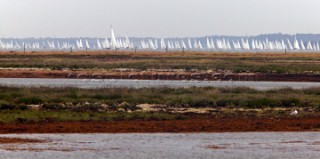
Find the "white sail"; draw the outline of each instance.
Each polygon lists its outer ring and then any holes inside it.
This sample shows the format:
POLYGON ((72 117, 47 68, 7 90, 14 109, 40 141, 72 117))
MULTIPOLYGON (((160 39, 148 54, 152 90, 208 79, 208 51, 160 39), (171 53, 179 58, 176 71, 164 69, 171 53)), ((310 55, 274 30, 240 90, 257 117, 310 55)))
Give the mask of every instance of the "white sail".
POLYGON ((212 49, 211 44, 209 40, 209 38, 207 38, 207 47, 208 49, 212 49))
POLYGON ((191 42, 190 38, 188 38, 188 45, 189 49, 192 49, 193 48, 191 42))
POLYGON ((310 41, 308 41, 307 46, 307 50, 313 50, 313 48, 310 41))
POLYGON ((294 49, 290 41, 289 40, 288 38, 287 41, 290 51, 291 50, 293 50, 294 49))
POLYGON ((183 40, 181 40, 182 48, 185 49, 186 49, 186 45, 183 40))
POLYGON ((145 49, 145 44, 143 39, 140 43, 141 48, 144 49, 145 49))
POLYGON ((110 48, 110 44, 108 39, 106 38, 103 44, 104 44, 104 48, 109 49, 110 48))
POLYGON ((288 50, 287 49, 287 47, 283 39, 281 43, 282 45, 282 49, 288 50))
POLYGON ((242 47, 241 45, 242 49, 247 50, 247 46, 244 40, 245 39, 241 39, 241 43, 242 47))
POLYGON ((254 51, 256 49, 255 40, 253 38, 252 41, 251 47, 254 51))
POLYGON ((158 46, 158 41, 159 40, 155 39, 154 44, 154 48, 156 49, 160 48, 158 46))
POLYGON ((167 41, 167 45, 168 49, 172 49, 172 47, 170 41, 167 41))
POLYGON ((81 39, 80 38, 79 45, 80 47, 78 48, 83 48, 83 44, 81 39))
POLYGON ((217 46, 216 44, 217 48, 218 49, 222 49, 222 44, 221 40, 217 39, 216 42, 217 46))
POLYGON ((213 50, 214 48, 215 50, 215 45, 213 39, 211 37, 210 42, 210 44, 213 50))
POLYGON ((301 39, 300 43, 302 51, 303 50, 305 50, 305 47, 303 41, 301 39))
POLYGON ((166 49, 166 45, 164 39, 161 39, 160 44, 161 49, 166 49))
POLYGON ((294 44, 293 48, 296 50, 300 50, 300 48, 298 40, 297 41, 296 36, 294 40, 294 44))
POLYGON ((131 43, 128 36, 126 34, 125 44, 125 48, 129 48, 128 49, 132 48, 130 45, 131 43))
POLYGON ((313 43, 312 45, 312 49, 315 50, 316 50, 316 43, 313 43))
POLYGON ((155 46, 152 40, 150 38, 149 42, 148 40, 150 48, 154 50, 155 48, 155 46))
POLYGON ((199 39, 198 44, 199 49, 202 49, 203 48, 201 43, 199 39))
POLYGON ((228 50, 231 50, 232 49, 230 43, 228 39, 226 42, 226 46, 228 50))
POLYGON ((112 28, 112 25, 111 27, 111 39, 110 48, 113 49, 118 49, 119 47, 115 36, 114 32, 112 28))
POLYGON ((173 42, 171 40, 170 44, 172 49, 175 49, 175 46, 173 42))
POLYGON ((101 50, 102 46, 100 42, 98 38, 97 40, 97 46, 99 50, 100 48, 101 50))
POLYGON ((123 48, 123 44, 121 39, 117 39, 117 48, 123 48))
POLYGON ((90 49, 90 46, 87 39, 86 42, 86 48, 89 49, 90 49))
POLYGON ((194 40, 193 48, 198 49, 198 44, 196 40, 194 40))
POLYGON ((223 38, 222 43, 222 49, 225 49, 223 50, 227 49, 227 45, 225 39, 226 38, 223 38))
POLYGON ((181 48, 179 42, 177 41, 175 41, 175 47, 176 49, 180 49, 181 48))
POLYGON ((58 49, 62 49, 61 48, 59 41, 57 41, 57 45, 58 49))

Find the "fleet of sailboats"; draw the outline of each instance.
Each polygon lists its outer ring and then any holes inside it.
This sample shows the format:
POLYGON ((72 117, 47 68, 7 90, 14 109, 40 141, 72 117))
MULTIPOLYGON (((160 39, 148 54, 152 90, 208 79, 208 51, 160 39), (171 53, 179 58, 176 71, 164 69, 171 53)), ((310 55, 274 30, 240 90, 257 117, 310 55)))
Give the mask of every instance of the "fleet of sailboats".
POLYGON ((110 49, 114 50, 121 49, 160 50, 192 50, 215 51, 285 51, 320 51, 320 45, 319 41, 307 41, 299 40, 295 37, 292 39, 285 39, 272 41, 267 38, 264 40, 260 40, 252 38, 229 39, 225 37, 217 38, 208 37, 204 38, 166 38, 168 39, 160 38, 148 38, 137 41, 131 41, 127 34, 125 37, 117 38, 112 27, 110 28, 111 38, 106 38, 104 39, 80 38, 73 41, 57 39, 51 40, 44 40, 40 39, 32 42, 23 41, 7 40, 0 39, 0 50, 20 50, 24 49, 35 50, 65 50, 69 49, 80 50, 99 50, 110 49))

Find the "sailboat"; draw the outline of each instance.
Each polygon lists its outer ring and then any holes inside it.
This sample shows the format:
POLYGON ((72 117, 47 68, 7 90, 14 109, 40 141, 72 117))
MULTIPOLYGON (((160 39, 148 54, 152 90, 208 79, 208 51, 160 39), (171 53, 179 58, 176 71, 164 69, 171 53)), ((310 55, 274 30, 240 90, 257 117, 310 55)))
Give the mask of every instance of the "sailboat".
POLYGON ((191 42, 190 38, 188 38, 188 45, 189 49, 192 49, 193 48, 191 42))
POLYGON ((101 43, 100 42, 98 38, 97 41, 97 46, 99 50, 102 49, 101 43))
POLYGON ((86 48, 89 49, 90 49, 90 46, 87 39, 86 42, 86 48))
POLYGON ((198 44, 199 49, 202 49, 203 48, 201 43, 199 39, 198 44))
POLYGON ((212 49, 211 43, 210 42, 208 37, 207 39, 207 49, 212 49))
POLYGON ((287 41, 290 51, 291 50, 293 50, 294 49, 290 41, 289 40, 288 38, 287 41))
POLYGON ((161 49, 166 49, 166 45, 164 40, 163 37, 160 41, 160 45, 161 49))
POLYGON ((313 48, 310 41, 308 41, 307 46, 307 50, 313 50, 313 48))
POLYGON ((183 40, 181 40, 182 48, 185 49, 186 49, 186 46, 183 40))
POLYGON ((305 47, 303 41, 301 40, 300 42, 301 46, 301 50, 305 50, 305 47))
POLYGON ((213 39, 211 37, 210 42, 210 44, 212 49, 215 49, 215 45, 213 39))
POLYGON ((300 50, 300 48, 298 40, 297 40, 295 36, 294 43, 294 47, 293 45, 294 50, 300 50))
POLYGON ((113 49, 118 49, 119 48, 114 32, 112 26, 111 27, 111 39, 110 48, 113 49))

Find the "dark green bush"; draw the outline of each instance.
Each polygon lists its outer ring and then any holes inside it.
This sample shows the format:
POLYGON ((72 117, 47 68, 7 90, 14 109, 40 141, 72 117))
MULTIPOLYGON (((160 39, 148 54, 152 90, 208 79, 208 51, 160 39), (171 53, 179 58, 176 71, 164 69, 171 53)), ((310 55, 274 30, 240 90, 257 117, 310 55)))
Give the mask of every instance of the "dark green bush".
POLYGON ((291 98, 287 99, 282 99, 281 102, 281 106, 286 107, 290 107, 299 106, 301 102, 299 99, 295 98, 291 98))
POLYGON ((20 98, 18 101, 18 103, 29 104, 39 104, 43 103, 43 100, 41 98, 35 97, 27 97, 23 98, 20 98))
POLYGON ((1 102, 0 105, 0 109, 3 110, 12 110, 17 108, 16 105, 15 105, 11 103, 1 102))
POLYGON ((190 103, 188 103, 189 106, 194 107, 210 107, 215 106, 215 104, 211 99, 207 98, 196 98, 192 100, 191 99, 190 103))
POLYGON ((220 107, 231 106, 239 106, 239 100, 233 99, 220 99, 216 101, 216 106, 220 107))
POLYGON ((264 98, 257 98, 259 99, 255 99, 245 100, 241 102, 240 106, 242 106, 250 108, 258 108, 267 107, 265 106, 270 107, 275 107, 279 105, 277 101, 272 99, 264 98))

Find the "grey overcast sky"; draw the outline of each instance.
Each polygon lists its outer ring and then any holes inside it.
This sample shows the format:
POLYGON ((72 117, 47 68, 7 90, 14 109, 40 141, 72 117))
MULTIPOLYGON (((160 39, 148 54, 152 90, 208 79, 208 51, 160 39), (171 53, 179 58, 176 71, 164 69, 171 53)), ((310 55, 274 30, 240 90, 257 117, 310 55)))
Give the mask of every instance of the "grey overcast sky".
POLYGON ((180 37, 193 36, 216 35, 254 35, 266 33, 320 33, 320 0, 0 0, 0 37, 102 37, 109 36, 109 26, 113 25, 116 35, 126 35, 140 37, 150 36, 151 37, 180 37))

